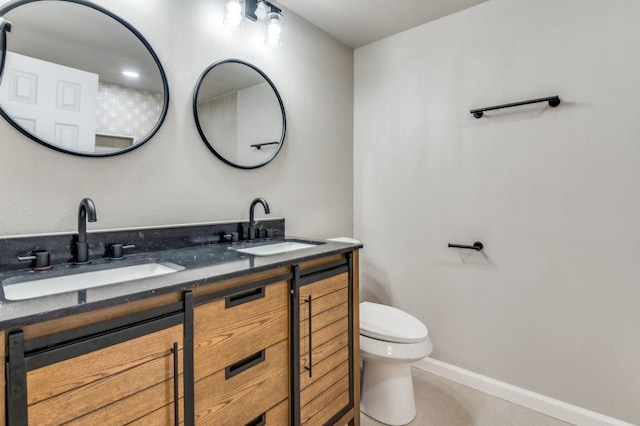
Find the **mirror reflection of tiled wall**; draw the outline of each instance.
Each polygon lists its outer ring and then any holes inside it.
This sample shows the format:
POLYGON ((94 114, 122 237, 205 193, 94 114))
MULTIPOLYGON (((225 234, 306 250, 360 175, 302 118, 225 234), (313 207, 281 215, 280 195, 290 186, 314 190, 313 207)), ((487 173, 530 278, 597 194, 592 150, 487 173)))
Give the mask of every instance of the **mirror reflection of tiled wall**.
POLYGON ((161 94, 108 83, 100 82, 98 88, 97 123, 96 133, 103 134, 133 137, 134 143, 146 136, 157 123, 163 104, 163 95, 161 94))

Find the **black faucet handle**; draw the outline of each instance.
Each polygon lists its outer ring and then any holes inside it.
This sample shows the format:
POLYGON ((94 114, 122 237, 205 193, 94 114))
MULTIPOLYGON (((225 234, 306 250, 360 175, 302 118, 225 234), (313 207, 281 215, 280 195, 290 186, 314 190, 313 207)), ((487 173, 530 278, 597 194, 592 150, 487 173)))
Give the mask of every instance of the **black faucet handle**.
POLYGON ((35 250, 24 256, 18 256, 18 261, 33 261, 32 265, 32 269, 37 271, 46 270, 50 269, 52 267, 50 263, 50 252, 43 250, 35 250))
POLYGON ((231 233, 223 232, 221 232, 219 236, 219 242, 223 243, 226 242, 231 242, 233 237, 231 233))
POLYGON ((124 252, 123 254, 124 249, 130 249, 135 248, 135 245, 131 244, 127 245, 124 245, 120 243, 110 244, 110 258, 113 260, 119 260, 124 258, 124 252))
POLYGON ((270 239, 275 237, 278 233, 278 230, 274 228, 270 228, 265 230, 265 238, 266 238, 270 239))
POLYGON ((220 237, 220 242, 237 243, 239 240, 239 236, 240 236, 239 232, 233 232, 229 233, 223 232, 220 237))

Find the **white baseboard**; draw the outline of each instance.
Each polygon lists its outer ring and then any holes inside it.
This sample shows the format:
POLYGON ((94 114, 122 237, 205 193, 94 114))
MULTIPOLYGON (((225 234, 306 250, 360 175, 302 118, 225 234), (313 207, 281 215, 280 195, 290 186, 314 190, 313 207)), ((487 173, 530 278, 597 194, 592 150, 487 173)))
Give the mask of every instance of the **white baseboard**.
POLYGON ((536 393, 482 375, 427 357, 413 364, 414 367, 452 381, 544 414, 575 425, 584 426, 634 426, 634 425, 536 393))

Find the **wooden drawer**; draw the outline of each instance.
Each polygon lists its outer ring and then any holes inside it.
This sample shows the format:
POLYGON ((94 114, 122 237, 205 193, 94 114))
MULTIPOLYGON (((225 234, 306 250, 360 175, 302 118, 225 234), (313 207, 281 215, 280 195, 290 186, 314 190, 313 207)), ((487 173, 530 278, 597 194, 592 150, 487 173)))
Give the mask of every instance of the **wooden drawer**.
POLYGON ((246 359, 244 363, 238 363, 238 359, 234 360, 235 364, 231 364, 212 375, 206 377, 196 382, 195 387, 196 424, 209 425, 245 425, 287 398, 289 393, 289 365, 288 361, 289 353, 288 340, 284 340, 264 350, 264 360, 258 362, 250 357, 246 359))
MULTIPOLYGON (((132 421, 164 407, 173 415, 173 371, 174 355, 172 349, 174 341, 178 343, 179 377, 181 381, 183 352, 182 348, 183 330, 181 325, 169 328, 31 371, 27 375, 29 423, 41 425, 66 423, 77 424, 122 424, 132 421)), ((178 389, 182 392, 183 387, 181 382, 178 389)))
POLYGON ((246 426, 256 426, 261 425, 272 426, 284 426, 289 425, 289 401, 290 400, 286 399, 277 405, 261 415, 250 421, 246 423, 246 426))
POLYGON ((287 338, 289 329, 288 316, 289 284, 287 280, 262 287, 262 296, 253 291, 238 294, 229 298, 223 298, 194 307, 195 375, 196 380, 217 372, 230 364, 287 338), (226 307, 231 299, 233 306, 226 307))

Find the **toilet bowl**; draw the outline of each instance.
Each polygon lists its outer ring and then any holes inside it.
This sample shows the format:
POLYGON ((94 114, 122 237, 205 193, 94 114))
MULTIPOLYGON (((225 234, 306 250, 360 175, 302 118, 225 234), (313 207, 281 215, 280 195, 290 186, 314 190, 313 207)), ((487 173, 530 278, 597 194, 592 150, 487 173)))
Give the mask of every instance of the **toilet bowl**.
POLYGON ((414 419, 416 411, 411 373, 409 364, 425 357, 430 354, 433 348, 426 326, 420 321, 406 312, 389 306, 364 301, 360 305, 360 352, 363 362, 360 410, 366 415, 388 425, 406 425, 414 419))

